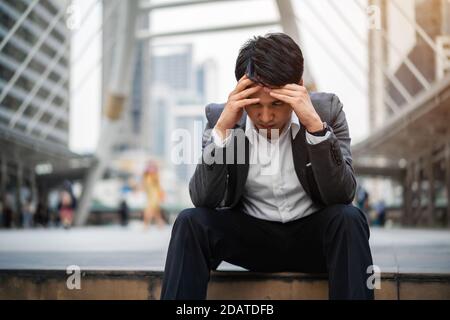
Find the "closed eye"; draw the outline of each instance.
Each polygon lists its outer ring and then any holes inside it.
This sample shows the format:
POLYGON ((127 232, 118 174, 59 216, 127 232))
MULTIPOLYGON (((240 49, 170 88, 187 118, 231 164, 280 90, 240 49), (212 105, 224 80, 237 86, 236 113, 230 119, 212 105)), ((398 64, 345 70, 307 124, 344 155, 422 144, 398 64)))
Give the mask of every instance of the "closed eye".
MULTIPOLYGON (((277 101, 272 102, 271 107, 276 107, 285 105, 284 104, 284 102, 279 100, 275 100, 277 101)), ((255 104, 248 105, 250 106, 248 107, 258 108, 262 108, 260 107, 264 106, 259 103, 255 104)))
POLYGON ((275 101, 271 104, 274 106, 280 106, 284 104, 284 102, 278 100, 276 101, 275 101))

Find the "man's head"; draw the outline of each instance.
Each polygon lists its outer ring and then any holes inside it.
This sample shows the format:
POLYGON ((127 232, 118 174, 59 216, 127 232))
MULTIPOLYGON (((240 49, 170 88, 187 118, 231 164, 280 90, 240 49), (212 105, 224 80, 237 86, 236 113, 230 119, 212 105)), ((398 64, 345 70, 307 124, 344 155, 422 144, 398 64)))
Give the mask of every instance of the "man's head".
POLYGON ((245 74, 254 81, 255 85, 259 85, 264 88, 251 96, 251 98, 260 98, 260 102, 255 105, 247 106, 246 110, 250 118, 258 129, 268 129, 268 136, 270 139, 270 129, 278 129, 282 130, 291 118, 292 110, 290 105, 276 99, 269 94, 266 88, 278 88, 287 84, 295 83, 303 85, 302 77, 304 68, 304 62, 302 53, 300 48, 288 35, 281 33, 271 33, 264 36, 255 37, 247 41, 241 48, 236 62, 235 73, 237 81, 245 74))
POLYGON ((283 33, 270 33, 264 36, 257 36, 247 41, 241 48, 236 62, 235 71, 235 75, 237 82, 245 74, 254 81, 264 86, 273 87, 279 87, 287 84, 294 83, 298 84, 302 78, 304 67, 304 61, 302 51, 292 38, 283 33))

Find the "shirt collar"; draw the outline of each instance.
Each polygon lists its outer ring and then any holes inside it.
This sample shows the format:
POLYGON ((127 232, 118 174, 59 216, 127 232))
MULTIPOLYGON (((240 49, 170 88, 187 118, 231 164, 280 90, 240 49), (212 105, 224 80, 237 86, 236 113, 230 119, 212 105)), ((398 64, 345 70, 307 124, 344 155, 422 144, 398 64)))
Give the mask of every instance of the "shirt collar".
MULTIPOLYGON (((298 118, 294 111, 292 113, 291 118, 288 124, 286 129, 283 131, 282 135, 284 134, 286 130, 290 130, 290 128, 292 128, 291 132, 292 134, 292 138, 294 139, 299 131, 300 129, 300 123, 298 118)), ((258 134, 254 125, 254 124, 248 115, 246 116, 245 133, 251 144, 252 143, 253 145, 254 139, 256 134, 258 134)))

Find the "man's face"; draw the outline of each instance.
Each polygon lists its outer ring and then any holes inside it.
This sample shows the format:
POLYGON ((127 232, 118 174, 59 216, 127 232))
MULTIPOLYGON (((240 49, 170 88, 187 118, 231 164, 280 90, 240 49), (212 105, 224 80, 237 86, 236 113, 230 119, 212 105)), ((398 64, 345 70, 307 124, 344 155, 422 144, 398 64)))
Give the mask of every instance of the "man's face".
MULTIPOLYGON (((290 105, 282 101, 276 99, 270 95, 267 87, 263 87, 248 98, 259 98, 260 100, 258 104, 247 106, 245 109, 248 115, 254 124, 257 130, 266 129, 267 131, 267 138, 271 139, 271 130, 279 129, 279 136, 290 120, 293 110, 290 105)), ((255 83, 252 87, 257 85, 255 83)))

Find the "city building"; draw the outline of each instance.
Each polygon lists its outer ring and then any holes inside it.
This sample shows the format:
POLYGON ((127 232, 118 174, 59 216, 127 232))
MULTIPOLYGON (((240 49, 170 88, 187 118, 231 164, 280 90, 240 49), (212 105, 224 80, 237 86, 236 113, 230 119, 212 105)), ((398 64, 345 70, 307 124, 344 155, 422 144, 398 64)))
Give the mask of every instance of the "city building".
POLYGON ((70 100, 69 84, 70 68, 70 30, 66 25, 68 0, 42 0, 38 1, 24 0, 0 0, 0 7, 0 169, 0 200, 5 204, 6 195, 15 199, 9 205, 16 208, 19 214, 24 200, 19 191, 25 188, 29 190, 27 198, 37 201, 38 196, 45 196, 46 185, 60 183, 59 173, 64 171, 67 179, 85 165, 83 157, 73 153, 68 149, 70 100), (38 183, 44 187, 38 188, 38 183))
POLYGON ((379 29, 375 24, 369 27, 369 104, 370 136, 353 147, 354 164, 357 173, 361 176, 378 177, 370 186, 373 198, 380 199, 388 197, 398 185, 402 188, 401 201, 401 223, 409 225, 450 225, 450 133, 448 124, 450 120, 450 2, 441 0, 420 1, 380 0, 371 0, 369 4, 374 19, 379 19, 379 29))

